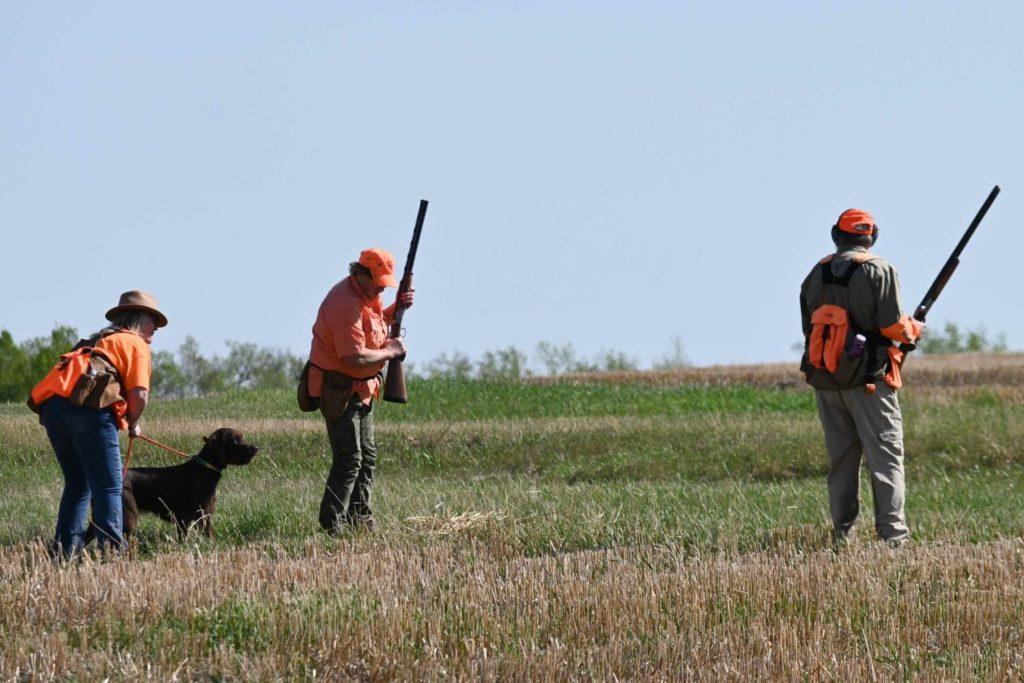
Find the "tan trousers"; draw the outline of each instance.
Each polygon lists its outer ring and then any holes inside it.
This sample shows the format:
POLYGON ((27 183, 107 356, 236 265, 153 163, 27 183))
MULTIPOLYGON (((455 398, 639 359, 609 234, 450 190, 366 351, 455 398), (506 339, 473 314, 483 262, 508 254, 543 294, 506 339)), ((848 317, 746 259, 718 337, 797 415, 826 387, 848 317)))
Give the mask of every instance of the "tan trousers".
POLYGON ((884 540, 901 540, 909 535, 904 508, 905 490, 902 416, 896 392, 887 385, 879 381, 876 393, 868 393, 863 387, 840 391, 816 390, 817 402, 830 464, 828 483, 832 519, 836 535, 842 537, 848 533, 859 513, 859 477, 862 453, 866 456, 873 493, 876 532, 884 540))

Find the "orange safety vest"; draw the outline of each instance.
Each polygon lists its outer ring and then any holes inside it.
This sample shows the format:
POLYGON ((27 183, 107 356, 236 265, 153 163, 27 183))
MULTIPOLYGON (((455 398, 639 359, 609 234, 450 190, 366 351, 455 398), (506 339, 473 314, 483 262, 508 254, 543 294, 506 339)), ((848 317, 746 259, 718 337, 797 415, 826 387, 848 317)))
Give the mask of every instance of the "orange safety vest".
POLYGON ((127 405, 123 393, 120 375, 108 358, 101 352, 85 344, 64 354, 42 380, 34 386, 27 401, 28 407, 38 414, 45 402, 57 396, 67 398, 72 404, 98 410, 113 408, 120 427, 124 428, 127 405))

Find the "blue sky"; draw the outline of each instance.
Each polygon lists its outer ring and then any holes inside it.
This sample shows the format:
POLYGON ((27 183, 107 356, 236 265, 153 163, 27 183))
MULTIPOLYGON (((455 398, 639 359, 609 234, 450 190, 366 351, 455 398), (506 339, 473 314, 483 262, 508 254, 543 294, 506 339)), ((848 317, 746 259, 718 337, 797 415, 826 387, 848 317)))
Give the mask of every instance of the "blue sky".
POLYGON ((532 351, 538 341, 571 342, 582 355, 618 348, 647 363, 666 352, 677 335, 697 364, 786 360, 799 334, 797 287, 813 263, 831 250, 827 229, 845 207, 871 210, 883 231, 876 250, 900 268, 906 308, 913 308, 993 184, 1004 189, 931 317, 1007 333, 1011 347, 1024 346, 1019 266, 1024 104, 1024 4, 1008 2, 714 3, 497 2, 373 3, 7 2, 0 4, 0 219, 5 257, 0 272, 0 325, 20 339, 46 333, 59 321, 91 332, 121 291, 137 287, 156 293, 171 320, 153 347, 171 350, 190 334, 208 351, 220 352, 226 339, 252 341, 305 353, 318 302, 364 246, 385 246, 403 261, 419 198, 431 200, 416 273, 418 304, 405 318, 413 362, 458 349, 471 355, 510 344, 532 351))

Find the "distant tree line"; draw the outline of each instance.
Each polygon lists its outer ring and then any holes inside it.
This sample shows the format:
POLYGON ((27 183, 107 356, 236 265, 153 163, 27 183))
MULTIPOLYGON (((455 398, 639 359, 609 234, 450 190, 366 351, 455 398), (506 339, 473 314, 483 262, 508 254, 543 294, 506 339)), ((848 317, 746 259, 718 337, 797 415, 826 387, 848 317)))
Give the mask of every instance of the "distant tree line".
MULTIPOLYGON (((188 336, 176 352, 158 351, 153 354, 152 392, 163 397, 193 397, 234 388, 276 388, 293 386, 305 361, 289 352, 260 347, 252 343, 228 342, 228 353, 223 356, 205 356, 199 352, 198 341, 188 336)), ((70 350, 81 338, 76 330, 68 326, 58 326, 47 336, 16 343, 8 331, 0 331, 0 402, 25 400, 32 388, 52 367, 61 355, 70 350)))
MULTIPOLYGON (((641 369, 639 360, 620 351, 604 350, 589 358, 581 357, 571 343, 559 345, 542 340, 537 346, 533 357, 513 346, 486 352, 475 361, 467 355, 457 351, 451 354, 442 354, 421 367, 413 367, 413 373, 418 376, 434 379, 438 378, 496 380, 519 380, 534 376, 557 376, 566 374, 629 371, 641 369)), ((660 370, 689 367, 691 364, 685 353, 681 338, 672 337, 670 351, 654 362, 652 368, 660 370)))
POLYGON ((231 341, 227 342, 228 352, 223 356, 205 356, 200 352, 198 342, 189 335, 175 352, 159 351, 153 354, 152 391, 159 396, 176 398, 193 397, 235 389, 265 389, 294 387, 306 360, 287 351, 258 346, 254 343, 231 341))
POLYGON ((922 337, 919 346, 920 350, 928 354, 945 354, 971 352, 978 352, 1001 353, 1009 350, 1005 333, 999 334, 994 340, 990 339, 986 331, 980 328, 975 330, 961 330, 957 324, 952 322, 946 322, 942 330, 934 329, 929 326, 922 337))
POLYGON ((66 353, 79 339, 75 329, 67 326, 57 326, 48 337, 39 337, 16 343, 10 333, 6 330, 0 331, 0 402, 25 401, 32 387, 49 371, 61 354, 66 353))
MULTIPOLYGON (((164 398, 194 397, 234 389, 292 388, 297 380, 306 359, 287 351, 258 346, 253 343, 228 341, 226 355, 203 355, 195 338, 188 336, 176 351, 161 350, 153 353, 152 392, 164 398)), ((520 380, 539 375, 554 376, 575 373, 626 371, 639 369, 639 360, 620 351, 604 350, 589 359, 581 356, 570 343, 559 345, 541 341, 532 356, 513 346, 486 352, 476 360, 459 351, 442 354, 421 366, 407 362, 405 369, 408 376, 435 379, 499 381, 520 380)), ((16 342, 8 331, 0 331, 0 402, 24 401, 31 389, 80 338, 77 330, 68 326, 58 326, 47 336, 16 342)), ((652 365, 656 370, 690 366, 681 341, 676 337, 671 340, 671 350, 652 365)))
MULTIPOLYGON (((153 354, 152 390, 157 396, 178 398, 199 396, 239 388, 290 388, 294 386, 306 359, 287 351, 258 346, 254 343, 229 341, 226 355, 203 355, 195 338, 187 337, 176 351, 159 350, 153 354)), ((486 352, 476 360, 461 352, 445 353, 422 365, 407 364, 406 372, 412 376, 434 379, 506 381, 541 376, 638 370, 639 360, 620 351, 606 350, 588 358, 580 355, 570 343, 559 345, 544 341, 538 344, 532 356, 513 346, 486 352)), ((61 354, 66 353, 79 339, 78 331, 68 326, 58 326, 49 335, 16 342, 8 331, 0 331, 0 402, 24 401, 33 385, 49 371, 61 354)), ((1007 350, 1005 334, 991 340, 984 330, 964 330, 950 321, 941 330, 929 328, 920 345, 922 351, 929 354, 972 352, 1003 352, 1007 350)), ((651 364, 654 370, 667 370, 690 366, 680 337, 673 337, 669 352, 651 364)))

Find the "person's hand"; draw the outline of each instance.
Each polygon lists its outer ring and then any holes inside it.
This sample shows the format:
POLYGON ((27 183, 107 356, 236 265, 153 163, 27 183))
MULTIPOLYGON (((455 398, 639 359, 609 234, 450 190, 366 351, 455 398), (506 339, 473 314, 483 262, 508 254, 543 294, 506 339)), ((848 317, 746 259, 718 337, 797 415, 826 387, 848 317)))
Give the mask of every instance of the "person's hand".
POLYGON ((927 326, 925 322, 918 320, 914 317, 913 321, 916 325, 918 329, 918 333, 916 342, 918 340, 922 337, 927 326))
POLYGON ((411 308, 414 302, 414 289, 409 289, 409 290, 399 295, 396 302, 397 306, 403 309, 411 308))
POLYGON ((383 348, 391 352, 391 358, 397 358, 406 355, 406 347, 403 341, 399 338, 393 338, 389 340, 388 339, 383 348))
POLYGON ((129 436, 135 438, 142 435, 140 423, 136 423, 132 425, 129 425, 128 432, 129 436))

